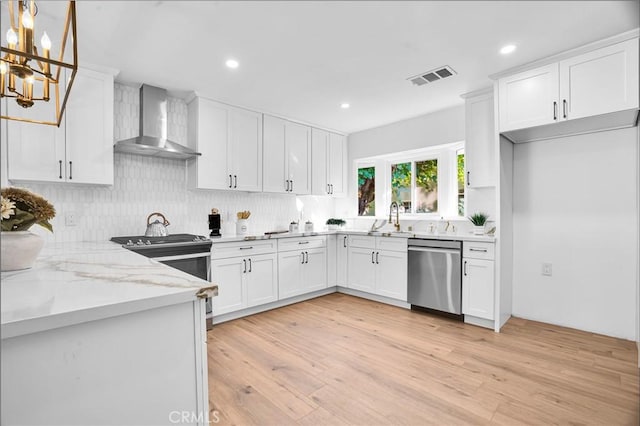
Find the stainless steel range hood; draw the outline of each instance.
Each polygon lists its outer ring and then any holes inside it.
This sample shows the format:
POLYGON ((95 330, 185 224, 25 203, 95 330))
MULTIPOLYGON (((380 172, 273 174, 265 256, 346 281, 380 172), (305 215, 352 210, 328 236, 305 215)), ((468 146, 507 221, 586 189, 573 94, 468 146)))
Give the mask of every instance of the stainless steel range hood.
POLYGON ((114 151, 149 156, 177 159, 187 159, 202 155, 201 154, 183 145, 167 140, 167 92, 163 89, 143 84, 140 90, 140 136, 134 138, 118 141, 114 146, 114 151))

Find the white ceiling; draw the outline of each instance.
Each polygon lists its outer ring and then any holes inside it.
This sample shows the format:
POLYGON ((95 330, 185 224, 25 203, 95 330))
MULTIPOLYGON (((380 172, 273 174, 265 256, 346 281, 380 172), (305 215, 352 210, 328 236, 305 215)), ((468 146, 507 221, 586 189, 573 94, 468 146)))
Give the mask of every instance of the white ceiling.
POLYGON ((485 1, 412 2, 390 1, 315 2, 309 1, 227 2, 160 1, 78 1, 78 33, 80 61, 120 69, 119 82, 155 84, 184 95, 190 91, 222 101, 284 116, 349 133, 420 115, 462 103, 459 94, 491 85, 488 75, 590 42, 639 27, 638 1, 485 1), (442 65, 449 65, 459 74, 431 85, 413 86, 405 79, 442 65), (509 56, 499 55, 498 50, 507 43, 515 43, 519 48, 509 56), (237 70, 227 69, 223 63, 232 56, 241 63, 237 70), (341 102, 350 102, 351 109, 340 109, 341 102))

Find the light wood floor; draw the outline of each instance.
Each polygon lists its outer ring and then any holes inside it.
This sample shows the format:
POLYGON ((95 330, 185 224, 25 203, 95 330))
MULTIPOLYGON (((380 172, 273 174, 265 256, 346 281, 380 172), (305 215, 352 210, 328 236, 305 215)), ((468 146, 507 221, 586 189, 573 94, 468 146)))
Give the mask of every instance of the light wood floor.
POLYGON ((512 317, 499 334, 482 328, 337 293, 216 326, 208 334, 210 409, 217 411, 218 424, 254 425, 373 425, 396 424, 418 425, 497 424, 568 424, 639 425, 639 382, 636 343, 512 317))

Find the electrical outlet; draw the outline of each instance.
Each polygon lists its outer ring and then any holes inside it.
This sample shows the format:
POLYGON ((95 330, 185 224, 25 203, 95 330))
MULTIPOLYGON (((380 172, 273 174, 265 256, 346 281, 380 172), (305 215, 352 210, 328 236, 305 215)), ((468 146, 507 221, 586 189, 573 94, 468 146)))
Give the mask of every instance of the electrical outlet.
POLYGON ((552 276, 552 264, 550 263, 543 263, 542 266, 542 275, 548 276, 552 276))
POLYGON ((74 212, 70 212, 65 215, 65 225, 69 227, 77 226, 77 217, 75 213, 74 212))

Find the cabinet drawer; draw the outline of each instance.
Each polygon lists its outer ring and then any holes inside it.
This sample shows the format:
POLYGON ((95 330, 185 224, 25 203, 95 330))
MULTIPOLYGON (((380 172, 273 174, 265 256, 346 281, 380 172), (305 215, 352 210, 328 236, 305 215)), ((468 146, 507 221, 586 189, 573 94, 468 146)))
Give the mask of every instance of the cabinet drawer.
POLYGON ((382 237, 376 237, 376 248, 379 250, 383 250, 403 252, 407 252, 407 238, 382 237))
POLYGON ((276 240, 266 240, 264 241, 243 241, 239 242, 213 243, 212 248, 212 259, 219 259, 244 256, 250 256, 260 254, 275 253, 277 249, 276 240))
POLYGON ((473 242, 463 241, 463 258, 470 258, 491 260, 495 259, 494 258, 495 243, 479 242, 473 242))
POLYGON ((370 236, 358 235, 349 235, 348 239, 348 243, 349 247, 357 247, 362 248, 375 249, 375 237, 370 236))
POLYGON ((326 236, 317 236, 315 237, 305 237, 287 238, 283 238, 278 240, 278 251, 288 251, 305 249, 306 250, 313 248, 319 248, 326 247, 326 236))

